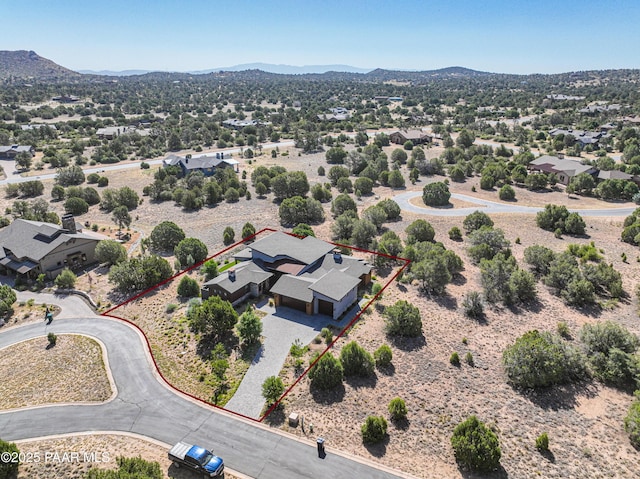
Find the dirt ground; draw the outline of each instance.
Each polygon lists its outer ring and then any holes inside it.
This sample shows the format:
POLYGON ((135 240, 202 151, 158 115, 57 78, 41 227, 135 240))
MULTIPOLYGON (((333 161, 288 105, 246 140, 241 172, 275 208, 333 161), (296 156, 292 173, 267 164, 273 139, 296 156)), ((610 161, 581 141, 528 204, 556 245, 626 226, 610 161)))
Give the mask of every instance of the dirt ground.
MULTIPOLYGON (((304 379, 287 399, 282 418, 295 411, 314 427, 313 435, 325 436, 329 453, 332 448, 347 451, 424 478, 475 477, 458 471, 449 442, 454 426, 472 413, 497 430, 502 448, 502 469, 494 477, 524 477, 625 478, 640 477, 640 455, 630 445, 622 421, 633 398, 628 394, 591 382, 531 395, 515 391, 506 383, 501 364, 502 351, 519 336, 530 329, 555 330, 558 321, 567 322, 574 338, 585 322, 616 320, 637 334, 639 330, 635 289, 640 276, 639 250, 619 240, 624 218, 586 218, 587 236, 557 238, 535 226, 535 215, 492 215, 496 228, 503 229, 521 268, 525 247, 540 243, 559 252, 569 244, 593 241, 610 263, 621 272, 628 297, 616 304, 585 310, 570 309, 538 282, 538 301, 528 309, 513 310, 499 306, 486 307, 486 321, 478 322, 466 318, 461 309, 462 298, 471 290, 481 291, 479 269, 472 265, 466 251, 467 243, 450 241, 446 232, 453 226, 461 227, 463 218, 428 217, 403 212, 401 221, 384 225, 406 239, 405 229, 413 220, 424 217, 435 227, 436 239, 461 256, 466 266, 460 277, 447 287, 447 295, 432 298, 419 293, 416 286, 393 283, 385 293, 382 302, 385 306, 403 298, 418 306, 422 313, 424 337, 419 341, 393 342, 383 334, 383 319, 377 311, 365 316, 346 339, 356 340, 371 352, 385 342, 393 349, 393 369, 377 373, 374 380, 345 382, 344 389, 328 397, 312 396, 304 379), (388 441, 370 449, 361 445, 360 427, 369 413, 388 417, 387 404, 395 396, 403 397, 409 410, 407 424, 390 424, 388 441), (475 365, 450 366, 449 357, 453 351, 473 354, 475 365), (549 434, 551 454, 543 457, 535 448, 535 438, 545 430, 549 434), (628 262, 621 261, 622 252, 628 257, 628 262)), ((146 199, 132 214, 132 227, 148 235, 157 223, 169 218, 185 230, 186 235, 201 238, 212 253, 222 248, 222 229, 232 225, 238 238, 243 224, 249 220, 256 228, 278 227, 277 208, 270 196, 258 200, 252 189, 253 199, 187 213, 168 202, 156 206, 146 199)), ((321 164, 328 170, 323 154, 297 156, 294 150, 292 155, 272 160, 267 150, 253 165, 280 164, 291 170, 305 170, 311 183, 329 181, 316 173, 321 164)), ((517 204, 537 206, 553 203, 576 207, 624 206, 576 197, 570 198, 562 192, 534 193, 516 187, 517 204)), ((111 187, 128 185, 139 191, 152 181, 153 169, 107 173, 111 187)), ((461 184, 451 183, 451 191, 499 201, 497 191, 485 192, 479 188, 479 178, 472 178, 461 184)), ((95 275, 92 292, 103 305, 113 303, 104 272, 95 275)), ((398 192, 378 186, 373 194, 357 203, 361 210, 398 192)), ((102 224, 112 223, 109 216, 94 207, 79 219, 102 224)), ((324 205, 327 221, 313 228, 320 239, 331 240, 329 204, 324 205)), ((413 186, 407 181, 407 189, 421 190, 427 178, 413 186)), ((428 158, 440 154, 436 147, 427 151, 428 158)), ((50 198, 51 181, 46 186, 45 198, 50 198)), ((275 427, 289 428, 275 417, 275 427)), ((7 200, 0 199, 0 207, 9 205, 7 200)), ((158 308, 166 306, 158 295, 158 308)), ((299 427, 289 432, 302 435, 299 427)), ((345 341, 335 345, 336 354, 345 341)), ((252 167, 241 163, 241 171, 252 167)))
MULTIPOLYGON (((160 443, 148 441, 141 438, 127 435, 111 434, 97 434, 93 435, 79 435, 33 441, 22 441, 17 444, 19 449, 25 456, 25 462, 20 465, 17 479, 49 478, 54 479, 82 479, 90 468, 111 469, 117 468, 117 457, 135 457, 139 456, 148 461, 154 461, 159 462, 164 478, 181 479, 192 479, 195 475, 184 469, 179 469, 172 465, 167 456, 167 446, 160 443)), ((241 477, 225 470, 225 479, 239 479, 241 477)))
POLYGON ((58 335, 55 346, 50 347, 46 337, 37 338, 19 343, 0 350, 0 362, 3 366, 0 370, 0 409, 10 409, 55 403, 78 402, 100 402, 109 399, 112 395, 113 390, 106 373, 101 346, 94 339, 77 335, 58 335))

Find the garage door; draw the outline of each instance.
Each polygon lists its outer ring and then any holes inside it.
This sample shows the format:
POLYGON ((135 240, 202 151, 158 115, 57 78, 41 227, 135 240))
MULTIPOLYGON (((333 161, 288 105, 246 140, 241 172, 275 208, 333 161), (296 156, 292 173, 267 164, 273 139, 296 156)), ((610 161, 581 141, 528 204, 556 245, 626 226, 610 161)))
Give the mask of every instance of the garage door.
POLYGON ((333 303, 323 300, 318 300, 319 304, 318 305, 318 312, 321 314, 327 315, 329 316, 333 316, 333 303))
POLYGON ((303 301, 288 297, 284 296, 282 296, 282 305, 285 306, 298 310, 305 312, 306 312, 306 303, 303 301))

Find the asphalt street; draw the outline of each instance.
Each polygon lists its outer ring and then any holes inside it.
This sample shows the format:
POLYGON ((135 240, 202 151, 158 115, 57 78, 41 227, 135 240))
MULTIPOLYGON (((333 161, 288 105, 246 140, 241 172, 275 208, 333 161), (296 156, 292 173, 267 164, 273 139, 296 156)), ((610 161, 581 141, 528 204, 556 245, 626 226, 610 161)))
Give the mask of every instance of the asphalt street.
MULTIPOLYGON (((0 330, 0 349, 17 342, 45 335, 52 330, 55 334, 73 333, 82 334, 99 339, 106 347, 109 364, 118 393, 112 401, 95 405, 64 405, 15 410, 0 413, 0 428, 2 439, 11 441, 49 435, 93 431, 124 431, 144 435, 170 444, 182 440, 208 447, 224 459, 229 468, 258 479, 341 478, 394 478, 402 475, 357 458, 352 458, 331 450, 331 444, 327 444, 327 456, 323 459, 318 458, 314 438, 303 442, 259 424, 189 400, 160 382, 153 369, 139 333, 123 322, 89 314, 85 304, 77 298, 61 298, 45 294, 38 302, 59 303, 64 311, 48 326, 44 322, 0 330), (82 317, 70 318, 75 313, 81 313, 82 317)), ((20 293, 21 301, 37 295, 20 293)))

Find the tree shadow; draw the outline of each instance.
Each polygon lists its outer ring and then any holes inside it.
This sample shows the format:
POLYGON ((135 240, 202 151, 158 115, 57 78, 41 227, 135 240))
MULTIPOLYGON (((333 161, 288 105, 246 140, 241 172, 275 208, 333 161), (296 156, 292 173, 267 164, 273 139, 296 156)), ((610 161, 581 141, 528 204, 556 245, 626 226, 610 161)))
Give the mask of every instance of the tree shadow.
POLYGON ((386 453, 387 447, 389 443, 390 439, 386 434, 384 439, 378 443, 374 444, 364 444, 365 447, 370 454, 375 457, 379 458, 383 457, 386 453))
POLYGON ((463 469, 462 465, 458 464, 461 475, 464 479, 505 479, 509 477, 508 473, 500 463, 496 470, 491 472, 485 473, 476 472, 463 469))
POLYGON ((578 406, 577 400, 579 396, 590 398, 597 396, 597 387, 592 383, 588 381, 582 381, 574 383, 554 386, 538 390, 516 390, 535 405, 545 410, 559 411, 562 410, 571 410, 578 406))
POLYGON ((540 451, 539 451, 541 456, 542 456, 550 462, 555 464, 556 460, 554 453, 550 450, 546 449, 548 450, 540 451))
POLYGON ((375 388, 377 381, 377 377, 375 373, 370 376, 362 377, 364 376, 352 376, 346 377, 346 382, 352 387, 357 390, 361 388, 375 388))
POLYGON ((284 406, 282 404, 278 404, 264 419, 265 423, 271 426, 279 427, 284 424, 286 419, 285 410, 284 406))
POLYGON ((411 423, 412 422, 406 417, 401 419, 395 420, 391 420, 391 422, 394 426, 396 429, 400 430, 405 431, 410 427, 411 423))
POLYGON ((426 339, 422 333, 421 335, 416 337, 396 336, 389 336, 390 342, 396 347, 406 352, 416 351, 421 349, 426 346, 426 339))
POLYGON ((458 310, 458 303, 457 298, 447 293, 437 296, 433 295, 431 299, 440 306, 445 308, 449 310, 458 310))
POLYGON ((324 405, 331 405, 337 403, 342 402, 344 398, 346 390, 343 383, 333 389, 327 390, 323 390, 316 387, 311 386, 310 389, 311 394, 315 402, 324 405))
POLYGON ((461 286, 467 283, 467 280, 465 276, 461 274, 454 274, 450 284, 458 285, 456 286, 461 286))
POLYGON ((541 312, 544 306, 542 302, 537 298, 533 299, 523 303, 513 304, 509 305, 508 308, 513 314, 518 314, 525 311, 528 312, 538 313, 541 312))
POLYGON ((378 366, 377 369, 380 373, 386 376, 393 376, 395 373, 395 367, 392 362, 387 365, 383 366, 378 366))

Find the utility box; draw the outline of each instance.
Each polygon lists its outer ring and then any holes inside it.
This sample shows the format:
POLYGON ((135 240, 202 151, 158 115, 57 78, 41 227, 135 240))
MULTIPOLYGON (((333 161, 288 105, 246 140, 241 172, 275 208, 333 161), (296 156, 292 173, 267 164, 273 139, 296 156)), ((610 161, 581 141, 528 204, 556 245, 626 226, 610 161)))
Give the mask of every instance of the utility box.
POLYGON ((289 426, 293 427, 297 427, 299 423, 299 414, 297 413, 291 413, 288 418, 289 426))

